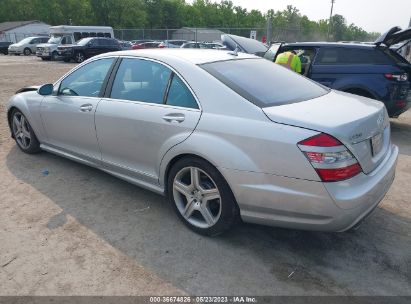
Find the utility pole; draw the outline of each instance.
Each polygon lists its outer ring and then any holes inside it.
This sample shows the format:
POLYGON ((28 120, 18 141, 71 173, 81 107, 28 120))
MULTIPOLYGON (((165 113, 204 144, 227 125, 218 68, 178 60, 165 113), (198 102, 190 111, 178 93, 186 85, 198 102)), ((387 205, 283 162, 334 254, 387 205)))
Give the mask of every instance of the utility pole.
POLYGON ((332 20, 333 8, 335 1, 336 0, 331 0, 331 9, 329 21, 329 25, 328 29, 327 40, 329 40, 331 32, 332 24, 332 20))

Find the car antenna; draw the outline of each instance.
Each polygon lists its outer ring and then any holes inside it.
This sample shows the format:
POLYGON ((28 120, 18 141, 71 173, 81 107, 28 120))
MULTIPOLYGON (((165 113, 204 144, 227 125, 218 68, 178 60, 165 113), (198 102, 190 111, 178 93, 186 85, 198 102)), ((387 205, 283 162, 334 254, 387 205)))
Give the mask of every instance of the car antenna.
POLYGON ((236 48, 232 51, 228 52, 229 55, 238 56, 238 52, 241 51, 238 45, 239 44, 236 44, 236 48))

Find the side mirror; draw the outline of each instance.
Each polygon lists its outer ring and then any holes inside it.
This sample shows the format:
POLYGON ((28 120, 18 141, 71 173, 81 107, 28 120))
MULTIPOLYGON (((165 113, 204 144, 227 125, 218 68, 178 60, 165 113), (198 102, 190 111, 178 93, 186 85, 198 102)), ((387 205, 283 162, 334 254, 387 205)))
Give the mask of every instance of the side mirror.
POLYGON ((43 85, 39 88, 37 92, 41 95, 44 96, 52 95, 53 91, 53 84, 46 84, 44 85, 43 85))

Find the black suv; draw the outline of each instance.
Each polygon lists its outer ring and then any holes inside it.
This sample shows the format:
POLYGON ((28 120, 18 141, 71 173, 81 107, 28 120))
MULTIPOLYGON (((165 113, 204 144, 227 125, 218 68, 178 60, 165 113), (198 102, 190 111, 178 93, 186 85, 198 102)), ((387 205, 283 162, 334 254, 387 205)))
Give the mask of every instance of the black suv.
POLYGON ((266 54, 265 59, 274 60, 278 54, 287 51, 295 51, 302 61, 302 74, 330 88, 382 101, 385 105, 390 117, 397 117, 411 107, 411 64, 396 52, 390 48, 392 45, 411 38, 411 28, 405 30, 395 27, 379 38, 376 42, 367 44, 310 42, 300 43, 274 44, 266 54))
POLYGON ((108 52, 121 50, 121 46, 117 40, 112 38, 88 38, 84 38, 78 41, 76 44, 70 45, 58 46, 58 55, 63 58, 64 62, 68 62, 73 59, 75 62, 80 63, 86 59, 96 55, 108 52))
POLYGON ((316 42, 288 43, 274 43, 270 49, 258 41, 232 35, 222 35, 222 41, 229 49, 259 55, 273 62, 278 54, 288 51, 295 51, 302 61, 302 74, 330 88, 382 101, 385 105, 390 117, 397 117, 411 107, 411 89, 410 85, 411 73, 411 64, 389 47, 393 45, 411 39, 411 28, 402 30, 398 27, 394 27, 379 38, 373 43, 338 43, 316 42))

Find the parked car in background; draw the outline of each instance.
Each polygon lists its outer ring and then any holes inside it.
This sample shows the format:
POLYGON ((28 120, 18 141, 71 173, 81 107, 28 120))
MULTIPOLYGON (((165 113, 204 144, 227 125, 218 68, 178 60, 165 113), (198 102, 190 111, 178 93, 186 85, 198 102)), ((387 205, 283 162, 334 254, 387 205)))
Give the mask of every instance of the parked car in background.
POLYGON ((232 227, 240 218, 247 222, 299 229, 327 231, 344 231, 356 226, 376 208, 389 189, 394 179, 399 149, 391 143, 390 124, 385 107, 381 102, 338 91, 334 91, 280 66, 253 55, 212 50, 163 49, 159 50, 123 51, 100 55, 78 66, 54 83, 25 89, 10 99, 7 106, 7 116, 12 136, 20 150, 26 153, 36 153, 45 150, 97 168, 132 183, 167 196, 176 213, 188 227, 201 234, 216 235, 232 227))
POLYGON ((185 40, 166 40, 162 42, 160 48, 178 48, 182 46, 182 45, 188 41, 185 40))
POLYGON ((134 44, 132 47, 133 50, 139 49, 156 48, 160 48, 160 46, 162 42, 160 41, 152 41, 148 42, 145 42, 137 44, 134 44))
POLYGON ((233 51, 235 50, 239 52, 245 52, 243 53, 253 54, 260 57, 263 57, 269 49, 268 46, 256 40, 248 38, 235 35, 223 34, 221 37, 222 44, 228 49, 233 51))
POLYGON ((131 50, 133 45, 130 41, 119 41, 119 43, 122 51, 123 50, 131 50))
POLYGON ((222 44, 223 43, 215 42, 207 42, 205 43, 207 47, 207 48, 219 50, 227 50, 227 47, 222 44))
POLYGON ((202 42, 198 42, 190 41, 192 42, 187 42, 181 45, 181 48, 188 48, 193 49, 195 48, 206 49, 210 48, 204 43, 202 42))
POLYGON ((22 54, 26 56, 37 53, 36 52, 36 48, 38 44, 44 43, 48 41, 50 37, 47 37, 43 36, 39 37, 35 36, 37 37, 29 37, 25 38, 17 43, 13 44, 11 44, 8 48, 8 54, 13 55, 20 55, 22 54))
POLYGON ((149 39, 143 39, 139 40, 132 40, 131 42, 134 46, 134 44, 138 44, 148 42, 152 42, 155 40, 149 39))
POLYGON ((47 43, 38 45, 36 49, 36 55, 44 60, 58 60, 58 46, 63 45, 69 45, 73 44, 83 38, 92 37, 100 37, 113 38, 114 36, 113 30, 111 27, 99 26, 73 26, 62 25, 58 26, 54 26, 50 27, 50 34, 51 36, 47 43))
POLYGON ((397 27, 383 35, 373 44, 333 43, 317 42, 274 44, 264 57, 273 62, 278 54, 287 51, 295 51, 301 59, 302 65, 302 74, 330 88, 382 101, 385 105, 390 117, 397 117, 411 107, 411 65, 397 53, 389 48, 392 45, 411 38, 411 28, 402 31, 397 27))
POLYGON ((9 46, 13 43, 9 42, 0 42, 0 53, 5 54, 3 55, 8 55, 8 50, 9 46))
POLYGON ((69 62, 67 61, 73 60, 78 63, 84 62, 82 61, 93 56, 108 52, 116 51, 120 51, 121 47, 119 43, 116 39, 112 38, 85 38, 78 41, 75 45, 61 46, 58 47, 58 55, 62 57, 64 61, 69 62))

